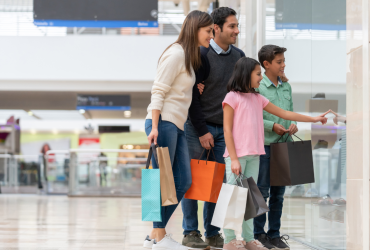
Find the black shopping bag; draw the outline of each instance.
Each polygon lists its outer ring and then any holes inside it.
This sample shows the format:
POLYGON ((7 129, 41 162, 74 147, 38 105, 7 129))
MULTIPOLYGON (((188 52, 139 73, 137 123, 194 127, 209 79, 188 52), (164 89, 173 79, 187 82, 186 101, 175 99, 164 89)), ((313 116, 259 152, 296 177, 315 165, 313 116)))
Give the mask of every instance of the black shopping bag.
POLYGON ((243 179, 242 180, 242 186, 248 188, 248 195, 246 207, 244 216, 244 220, 246 221, 253 218, 257 217, 270 211, 260 191, 253 178, 251 177, 247 178, 243 175, 241 175, 243 179))
POLYGON ((270 186, 289 186, 302 184, 315 183, 313 162, 311 141, 304 141, 296 136, 300 141, 285 142, 279 143, 280 138, 277 143, 271 143, 270 146, 271 151, 270 154, 270 186))

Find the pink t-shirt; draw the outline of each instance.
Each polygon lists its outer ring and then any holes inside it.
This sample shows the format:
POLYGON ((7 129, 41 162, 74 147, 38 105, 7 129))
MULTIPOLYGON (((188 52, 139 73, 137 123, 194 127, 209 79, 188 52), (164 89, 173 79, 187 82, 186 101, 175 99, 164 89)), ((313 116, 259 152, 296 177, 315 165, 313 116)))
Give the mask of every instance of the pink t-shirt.
MULTIPOLYGON (((232 131, 237 155, 239 157, 250 155, 265 155, 264 144, 264 132, 263 113, 263 109, 269 102, 269 100, 260 94, 233 92, 229 92, 226 96, 222 104, 224 109, 226 103, 234 109, 233 132, 232 131)), ((226 149, 223 157, 228 157, 229 155, 227 148, 226 149)))

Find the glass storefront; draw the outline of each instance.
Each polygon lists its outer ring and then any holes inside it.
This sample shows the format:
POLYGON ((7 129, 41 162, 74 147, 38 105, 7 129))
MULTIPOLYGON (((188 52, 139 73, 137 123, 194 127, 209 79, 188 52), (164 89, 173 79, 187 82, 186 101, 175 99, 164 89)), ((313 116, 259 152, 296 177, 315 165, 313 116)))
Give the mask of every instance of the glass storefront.
POLYGON ((293 90, 294 112, 310 115, 316 115, 331 109, 338 114, 337 118, 330 116, 328 124, 324 125, 303 123, 298 124, 299 131, 297 136, 312 141, 313 158, 315 173, 315 183, 311 184, 287 187, 286 191, 283 215, 282 232, 287 234, 295 240, 319 249, 346 249, 346 131, 346 0, 307 0, 303 1, 289 0, 267 0, 266 5, 265 44, 274 44, 287 48, 286 57, 286 67, 285 71, 293 90))
MULTIPOLYGON (((315 116, 331 109, 339 116, 328 115, 329 119, 326 125, 303 123, 298 123, 298 136, 303 139, 312 141, 312 147, 315 175, 315 183, 311 184, 287 187, 285 195, 281 233, 289 235, 291 239, 315 249, 346 249, 346 150, 347 146, 346 127, 346 38, 346 0, 307 0, 303 1, 291 0, 268 0, 264 1, 250 0, 240 0, 239 5, 240 36, 238 46, 244 50, 249 57, 257 58, 258 49, 263 45, 272 44, 287 48, 285 72, 292 87, 294 107, 294 111, 302 114, 315 116)), ((225 6, 234 7, 236 1, 226 1, 225 6)))
POLYGON ((315 0, 298 1, 292 0, 276 0, 266 2, 266 44, 275 44, 287 48, 286 57, 286 74, 290 81, 293 90, 294 110, 300 113, 311 115, 315 115, 331 109, 338 114, 338 118, 331 117, 327 125, 298 123, 299 131, 298 135, 312 141, 312 149, 315 173, 315 183, 286 188, 282 231, 296 240, 313 247, 320 249, 346 249, 346 140, 346 6, 346 0, 327 0, 323 1, 315 0))

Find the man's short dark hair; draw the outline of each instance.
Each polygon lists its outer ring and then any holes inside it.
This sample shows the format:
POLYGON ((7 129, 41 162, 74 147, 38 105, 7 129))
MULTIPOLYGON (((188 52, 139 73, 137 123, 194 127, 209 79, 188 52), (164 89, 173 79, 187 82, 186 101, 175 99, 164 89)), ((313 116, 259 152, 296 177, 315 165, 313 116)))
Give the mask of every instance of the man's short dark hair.
MULTIPOLYGON (((216 24, 220 27, 221 31, 222 31, 224 23, 226 22, 227 16, 228 18, 231 14, 232 15, 236 16, 236 11, 228 7, 218 7, 220 8, 216 8, 211 14, 212 19, 213 17, 214 24, 216 24)), ((215 35, 215 31, 213 30, 214 35, 215 35)))
POLYGON ((279 54, 286 52, 287 50, 286 48, 277 46, 275 45, 265 45, 260 49, 258 53, 258 57, 259 61, 263 68, 265 68, 263 63, 264 61, 268 61, 270 64, 274 60, 276 55, 279 54))

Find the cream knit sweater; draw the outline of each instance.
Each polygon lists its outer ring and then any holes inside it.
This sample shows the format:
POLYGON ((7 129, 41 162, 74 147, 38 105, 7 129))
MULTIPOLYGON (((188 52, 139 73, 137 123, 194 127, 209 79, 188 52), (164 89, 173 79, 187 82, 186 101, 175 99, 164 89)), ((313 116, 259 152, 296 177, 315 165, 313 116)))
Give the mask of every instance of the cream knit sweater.
POLYGON ((151 102, 147 109, 148 113, 146 119, 152 119, 152 111, 153 109, 161 111, 162 120, 168 121, 175 124, 179 129, 184 130, 184 125, 188 116, 188 112, 192 99, 192 90, 195 83, 195 74, 193 69, 191 70, 192 74, 190 75, 186 72, 185 59, 185 54, 182 46, 178 44, 174 44, 165 52, 159 62, 155 79, 151 93, 151 102))

